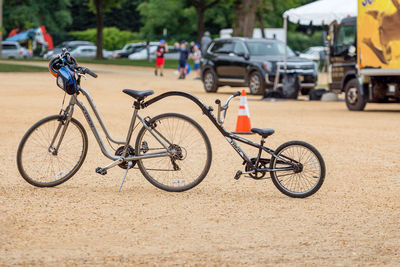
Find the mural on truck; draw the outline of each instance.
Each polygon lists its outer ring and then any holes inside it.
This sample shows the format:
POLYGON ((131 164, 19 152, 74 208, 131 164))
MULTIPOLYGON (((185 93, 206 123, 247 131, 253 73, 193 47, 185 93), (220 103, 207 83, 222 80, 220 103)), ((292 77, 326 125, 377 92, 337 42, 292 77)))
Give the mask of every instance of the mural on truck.
POLYGON ((388 69, 400 69, 400 0, 359 0, 358 8, 357 31, 357 44, 359 52, 358 63, 361 68, 370 67, 388 69))

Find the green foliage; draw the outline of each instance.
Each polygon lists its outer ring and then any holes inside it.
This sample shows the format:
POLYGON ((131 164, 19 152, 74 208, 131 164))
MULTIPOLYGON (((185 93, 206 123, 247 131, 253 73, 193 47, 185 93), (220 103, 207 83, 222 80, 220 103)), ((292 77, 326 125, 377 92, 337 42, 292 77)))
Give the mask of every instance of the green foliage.
POLYGON ((168 0, 150 0, 142 3, 137 8, 141 16, 143 25, 140 32, 149 39, 155 39, 161 37, 163 33, 163 29, 166 28, 168 32, 168 36, 179 38, 183 35, 190 36, 194 36, 196 32, 196 11, 194 7, 186 7, 184 1, 168 0))
MULTIPOLYGON (((133 33, 126 31, 121 31, 115 27, 103 28, 103 45, 105 49, 110 50, 114 50, 122 48, 124 45, 134 38, 133 33)), ((90 41, 96 44, 96 29, 87 29, 89 30, 71 32, 70 34, 76 38, 80 40, 90 41)))
POLYGON ((303 51, 307 49, 308 47, 313 46, 322 46, 323 44, 323 40, 322 33, 320 32, 315 32, 313 35, 309 36, 301 32, 290 32, 292 33, 288 33, 288 45, 295 51, 303 51))
MULTIPOLYGON (((111 8, 115 7, 120 9, 122 2, 125 2, 125 0, 99 0, 102 2, 103 12, 106 13, 112 10, 111 9, 111 8)), ((95 0, 90 0, 89 3, 89 10, 96 14, 96 11, 95 0)))
POLYGON ((4 26, 7 31, 9 31, 15 28, 28 29, 34 27, 38 27, 44 24, 49 32, 56 31, 62 31, 73 22, 69 8, 70 4, 70 0, 43 0, 39 1, 31 0, 5 0, 3 6, 3 16, 4 26))

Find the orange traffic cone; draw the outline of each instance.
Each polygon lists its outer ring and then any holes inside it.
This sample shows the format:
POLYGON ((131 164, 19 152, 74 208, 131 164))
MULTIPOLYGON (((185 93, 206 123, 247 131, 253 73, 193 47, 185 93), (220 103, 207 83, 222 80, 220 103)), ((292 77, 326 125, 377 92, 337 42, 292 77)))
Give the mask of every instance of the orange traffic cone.
POLYGON ((249 110, 247 102, 246 91, 243 89, 241 93, 240 100, 239 110, 237 120, 236 129, 236 133, 247 134, 247 133, 251 133, 251 129, 250 118, 249 110))

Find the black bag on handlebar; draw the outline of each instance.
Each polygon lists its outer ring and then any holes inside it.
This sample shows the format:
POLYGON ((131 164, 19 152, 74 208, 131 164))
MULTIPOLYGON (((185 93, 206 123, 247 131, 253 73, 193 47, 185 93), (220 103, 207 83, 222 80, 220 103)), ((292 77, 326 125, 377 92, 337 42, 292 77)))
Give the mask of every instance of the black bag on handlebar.
POLYGON ((64 91, 70 95, 72 95, 78 92, 77 82, 75 77, 75 73, 67 66, 63 66, 58 70, 56 84, 57 82, 57 86, 64 90, 64 91))

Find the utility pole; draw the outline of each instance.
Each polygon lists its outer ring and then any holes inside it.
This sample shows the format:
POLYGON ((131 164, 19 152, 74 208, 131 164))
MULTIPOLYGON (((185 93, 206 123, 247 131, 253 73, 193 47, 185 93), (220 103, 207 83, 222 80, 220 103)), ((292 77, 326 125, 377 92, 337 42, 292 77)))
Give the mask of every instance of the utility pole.
POLYGON ((2 34, 3 20, 3 2, 4 1, 0 0, 0 59, 2 56, 2 42, 3 38, 2 34))

